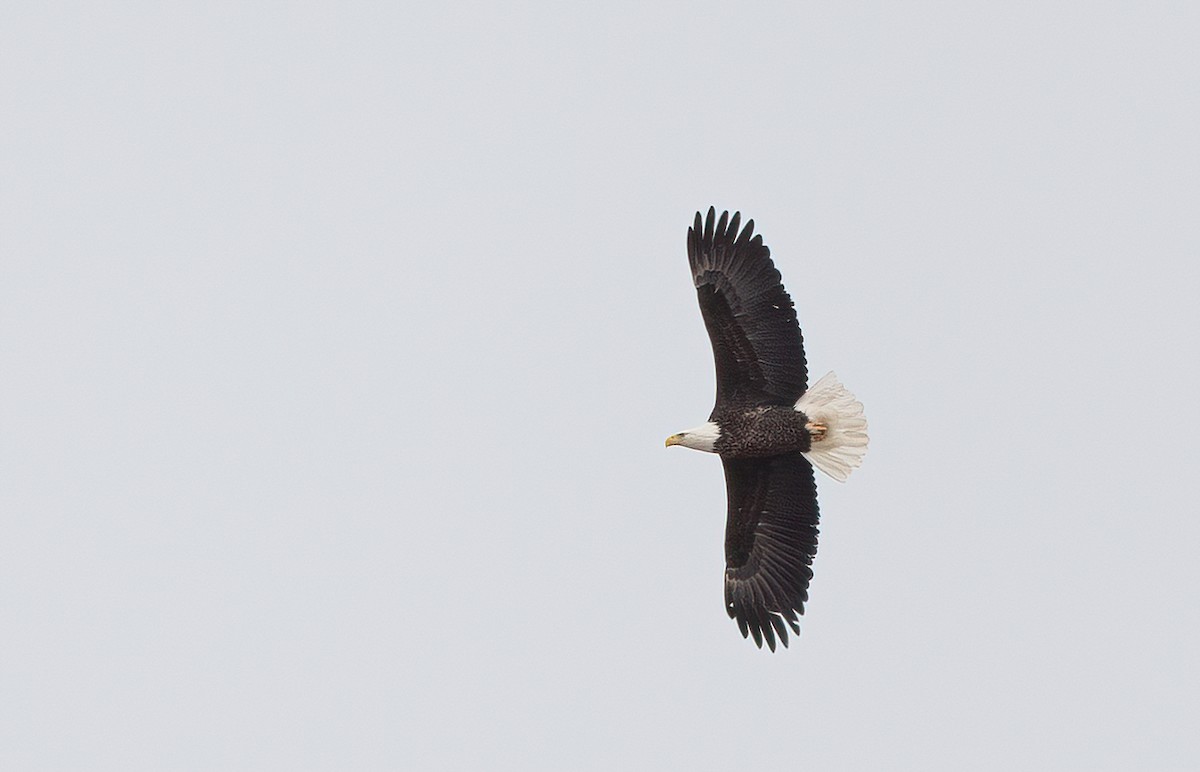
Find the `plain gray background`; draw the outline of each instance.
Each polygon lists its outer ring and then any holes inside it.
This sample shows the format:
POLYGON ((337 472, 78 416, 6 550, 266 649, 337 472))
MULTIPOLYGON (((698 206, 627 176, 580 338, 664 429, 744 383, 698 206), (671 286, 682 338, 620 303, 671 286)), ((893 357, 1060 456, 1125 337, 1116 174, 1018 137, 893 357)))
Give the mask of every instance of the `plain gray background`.
POLYGON ((0 765, 7 769, 1184 769, 1200 764, 1198 421, 1200 246, 1200 13, 1194 3, 944 4, 256 4, 4 5, 0 13, 0 256, 0 507, 0 765), (797 303, 814 377, 834 368, 868 407, 873 447, 848 485, 821 479, 822 536, 803 636, 774 656, 743 640, 722 609, 724 486, 717 458, 663 446, 664 436, 704 421, 712 404, 712 360, 686 267, 685 233, 694 211, 712 204, 755 218, 797 303))

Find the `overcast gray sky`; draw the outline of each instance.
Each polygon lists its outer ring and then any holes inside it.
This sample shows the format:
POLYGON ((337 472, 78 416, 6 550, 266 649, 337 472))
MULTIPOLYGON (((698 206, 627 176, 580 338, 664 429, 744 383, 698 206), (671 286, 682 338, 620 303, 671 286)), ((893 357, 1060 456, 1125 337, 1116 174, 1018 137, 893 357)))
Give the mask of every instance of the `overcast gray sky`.
POLYGON ((1200 509, 1197 505, 1200 248, 1200 11, 1195 3, 603 4, 7 4, 0 10, 0 765, 6 769, 1178 769, 1200 766, 1200 509), (774 656, 743 640, 722 607, 724 484, 717 458, 663 445, 664 436, 704 421, 714 398, 711 355, 686 266, 685 233, 694 211, 714 204, 756 219, 798 308, 814 376, 833 368, 866 405, 873 438, 865 464, 845 486, 821 478, 822 540, 801 638, 774 656))

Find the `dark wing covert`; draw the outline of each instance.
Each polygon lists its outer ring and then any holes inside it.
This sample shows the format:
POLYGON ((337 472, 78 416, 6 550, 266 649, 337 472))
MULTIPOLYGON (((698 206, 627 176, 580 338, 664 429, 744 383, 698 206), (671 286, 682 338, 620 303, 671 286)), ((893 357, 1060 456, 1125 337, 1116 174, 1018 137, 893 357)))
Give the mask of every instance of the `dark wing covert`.
POLYGON ((802 337, 792 300, 782 285, 781 278, 760 235, 753 235, 753 219, 739 234, 740 212, 730 219, 726 210, 716 222, 715 208, 710 208, 703 226, 699 211, 688 233, 688 256, 704 320, 712 343, 716 367, 717 405, 732 403, 778 405, 793 403, 807 388, 807 372, 802 337))
POLYGON ((817 550, 819 513, 812 465, 798 452, 764 458, 723 458, 727 486, 728 510, 726 537, 725 601, 728 615, 736 621, 744 637, 751 635, 760 649, 764 640, 774 652, 776 634, 784 646, 788 646, 787 625, 799 635, 798 615, 803 614, 812 575, 811 564, 817 550))

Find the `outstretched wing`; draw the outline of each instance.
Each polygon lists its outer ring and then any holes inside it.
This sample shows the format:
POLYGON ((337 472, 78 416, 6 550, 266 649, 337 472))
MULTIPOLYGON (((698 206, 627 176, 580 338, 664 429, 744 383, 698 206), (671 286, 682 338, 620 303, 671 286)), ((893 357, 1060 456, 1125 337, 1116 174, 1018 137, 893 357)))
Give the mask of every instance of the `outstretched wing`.
POLYGON ((704 321, 712 343, 716 367, 717 405, 729 402, 780 405, 793 403, 806 389, 807 373, 802 337, 791 298, 781 284, 781 278, 760 235, 754 236, 752 219, 739 234, 740 212, 730 217, 724 211, 716 223, 715 209, 711 207, 702 226, 700 212, 688 234, 688 255, 704 321))
POLYGON ((722 458, 726 477, 728 504, 726 539, 725 600, 728 615, 736 621, 744 637, 751 634, 760 649, 764 640, 774 652, 776 634, 784 646, 788 646, 787 625, 799 635, 798 615, 803 613, 812 572, 810 567, 816 552, 819 514, 813 468, 799 452, 764 458, 722 458))

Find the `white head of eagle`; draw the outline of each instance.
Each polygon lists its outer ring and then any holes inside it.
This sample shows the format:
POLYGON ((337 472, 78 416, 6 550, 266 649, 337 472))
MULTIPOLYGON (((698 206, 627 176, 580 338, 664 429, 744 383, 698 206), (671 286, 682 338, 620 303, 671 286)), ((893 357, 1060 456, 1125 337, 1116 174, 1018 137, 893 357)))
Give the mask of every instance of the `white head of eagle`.
POLYGON ((718 424, 710 421, 700 426, 672 435, 666 439, 666 446, 678 445, 706 452, 715 452, 715 445, 720 435, 720 428, 718 424))
POLYGON ((736 621, 743 635, 775 651, 776 639, 788 646, 788 629, 799 635, 798 616, 804 613, 817 543, 818 511, 813 467, 842 482, 860 465, 867 446, 867 424, 861 403, 830 373, 809 387, 803 340, 793 303, 751 219, 739 233, 740 213, 717 215, 711 207, 703 221, 698 211, 687 239, 689 264, 716 365, 716 403, 706 424, 668 437, 665 443, 718 454, 723 461, 728 498, 726 541, 725 599, 727 614, 736 621))

